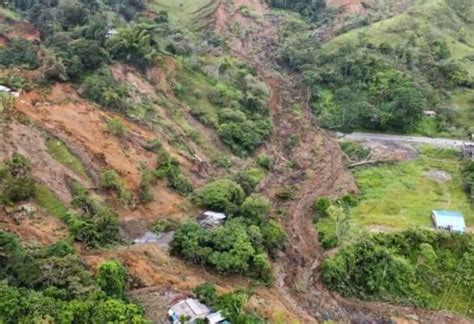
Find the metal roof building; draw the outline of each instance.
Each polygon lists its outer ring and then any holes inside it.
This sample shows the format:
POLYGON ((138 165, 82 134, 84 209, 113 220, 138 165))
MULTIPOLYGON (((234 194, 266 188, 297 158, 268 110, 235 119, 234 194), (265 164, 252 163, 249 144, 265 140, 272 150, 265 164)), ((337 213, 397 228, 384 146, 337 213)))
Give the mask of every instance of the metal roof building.
POLYGON ((186 318, 186 323, 193 323, 198 319, 205 319, 208 314, 210 313, 210 309, 205 305, 201 303, 196 299, 187 298, 175 304, 171 307, 168 313, 173 324, 174 323, 181 323, 181 318, 186 318))
POLYGON ((216 227, 224 223, 226 216, 225 214, 211 211, 207 211, 203 213, 198 217, 198 223, 203 227, 207 228, 211 228, 216 227))
POLYGON ((464 217, 460 212, 447 210, 432 210, 432 218, 435 228, 441 230, 446 230, 448 231, 464 233, 466 227, 464 217))

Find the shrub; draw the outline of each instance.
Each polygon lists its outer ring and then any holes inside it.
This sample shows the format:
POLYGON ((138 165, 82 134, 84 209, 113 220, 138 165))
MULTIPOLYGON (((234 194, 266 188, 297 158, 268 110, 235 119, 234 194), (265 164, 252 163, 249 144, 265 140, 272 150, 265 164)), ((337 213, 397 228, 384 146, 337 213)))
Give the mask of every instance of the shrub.
POLYGON ((226 221, 225 226, 220 227, 210 230, 202 228, 196 223, 188 223, 181 226, 176 230, 173 240, 170 245, 172 254, 178 255, 191 262, 198 264, 205 264, 211 266, 221 273, 230 273, 247 275, 255 277, 267 283, 272 280, 271 270, 267 257, 260 252, 261 246, 254 245, 245 225, 237 219, 226 221))
POLYGON ((328 198, 324 197, 320 197, 322 198, 317 199, 314 206, 315 214, 317 218, 323 218, 328 216, 327 209, 331 206, 331 202, 328 198))
POLYGON ((204 186, 197 194, 201 204, 207 208, 219 212, 223 212, 229 214, 233 214, 237 212, 238 208, 243 201, 245 196, 245 193, 240 185, 231 180, 225 179, 221 179, 210 183, 204 186))
POLYGON ((69 179, 69 186, 72 192, 73 198, 72 204, 83 212, 78 215, 74 213, 67 214, 65 220, 69 227, 71 233, 77 241, 83 242, 87 246, 93 248, 113 244, 120 241, 120 229, 117 215, 112 211, 101 203, 96 197, 91 197, 87 191, 78 183, 73 180, 69 179))
POLYGON ((123 204, 128 205, 133 204, 133 197, 131 193, 126 189, 120 177, 115 170, 107 170, 101 173, 101 185, 104 189, 113 190, 117 193, 119 198, 123 204))
POLYGON ((106 125, 107 129, 112 135, 120 137, 124 136, 127 132, 127 128, 126 127, 121 121, 121 120, 114 118, 109 118, 107 121, 106 125))
MULTIPOLYGON (((474 247, 471 234, 460 235, 451 233, 435 232, 427 230, 409 230, 402 232, 372 235, 343 248, 334 256, 327 258, 324 262, 322 268, 322 276, 323 280, 329 288, 347 296, 371 300, 382 300, 407 305, 413 305, 432 308, 440 307, 439 300, 445 295, 445 287, 451 286, 456 277, 471 278, 474 271, 474 247)), ((468 279, 460 282, 452 298, 460 302, 473 291, 474 280, 468 279)), ((443 307, 450 309, 460 307, 460 304, 446 303, 443 307)))
POLYGON ((99 265, 96 277, 97 284, 108 296, 119 299, 123 299, 125 295, 126 270, 120 262, 115 260, 111 260, 103 262, 99 265))
POLYGON ((171 157, 169 153, 161 149, 159 154, 158 161, 158 166, 154 174, 159 178, 166 177, 169 186, 174 189, 179 193, 184 194, 188 194, 192 192, 193 188, 192 184, 181 172, 179 162, 175 158, 171 157))
POLYGON ((38 66, 38 60, 37 53, 39 49, 38 46, 27 40, 19 38, 15 38, 10 41, 6 47, 0 47, 0 65, 7 66, 13 66, 11 65, 20 66, 29 69, 36 69, 38 66))
POLYGON ((260 154, 257 158, 256 162, 258 166, 259 166, 267 170, 271 170, 273 163, 270 157, 264 154, 260 154))
POLYGON ((265 173, 261 169, 255 168, 250 168, 239 172, 233 176, 233 180, 241 186, 246 195, 252 194, 257 186, 263 179, 265 177, 265 173))
POLYGON ((10 161, 5 162, 3 166, 0 166, 0 203, 7 204, 13 203, 29 199, 33 197, 35 193, 35 189, 34 182, 30 175, 30 167, 26 158, 16 153, 14 153, 10 161))

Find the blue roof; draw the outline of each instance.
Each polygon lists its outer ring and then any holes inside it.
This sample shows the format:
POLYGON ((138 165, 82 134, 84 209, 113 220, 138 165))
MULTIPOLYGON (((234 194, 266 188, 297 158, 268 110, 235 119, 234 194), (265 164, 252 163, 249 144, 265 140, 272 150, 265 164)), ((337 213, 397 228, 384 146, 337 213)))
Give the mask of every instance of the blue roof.
POLYGON ((436 227, 439 227, 452 230, 458 232, 464 232, 466 227, 463 215, 460 212, 447 210, 433 210, 433 215, 436 227))

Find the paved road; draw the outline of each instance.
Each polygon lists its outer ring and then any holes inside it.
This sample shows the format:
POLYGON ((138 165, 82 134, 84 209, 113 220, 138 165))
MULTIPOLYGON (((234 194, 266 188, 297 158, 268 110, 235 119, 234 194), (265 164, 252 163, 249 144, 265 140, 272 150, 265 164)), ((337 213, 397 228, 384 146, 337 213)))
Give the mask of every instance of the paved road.
POLYGON ((356 132, 349 134, 344 134, 339 138, 354 141, 380 141, 401 143, 416 144, 426 144, 439 147, 446 148, 452 148, 461 149, 464 144, 470 144, 474 145, 474 142, 458 140, 439 138, 435 138, 416 136, 411 136, 391 135, 385 134, 365 133, 356 132))

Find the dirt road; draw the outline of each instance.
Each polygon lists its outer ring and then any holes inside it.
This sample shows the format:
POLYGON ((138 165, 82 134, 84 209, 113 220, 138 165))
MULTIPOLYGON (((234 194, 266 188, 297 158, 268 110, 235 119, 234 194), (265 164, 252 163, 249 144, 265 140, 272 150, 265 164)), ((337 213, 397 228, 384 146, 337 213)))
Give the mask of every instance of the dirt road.
POLYGON ((340 139, 365 142, 372 141, 388 142, 403 143, 421 145, 430 145, 442 148, 447 148, 462 149, 463 145, 466 144, 474 145, 474 142, 459 140, 440 138, 436 138, 416 136, 391 135, 387 134, 367 133, 358 132, 348 134, 344 134, 340 139))

